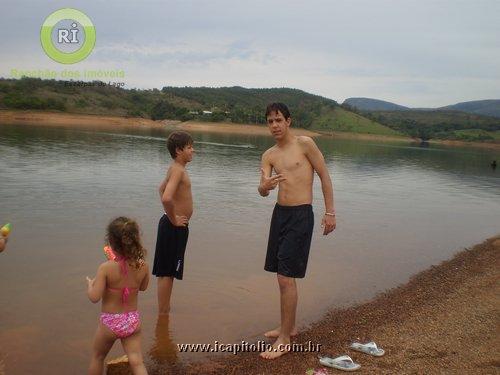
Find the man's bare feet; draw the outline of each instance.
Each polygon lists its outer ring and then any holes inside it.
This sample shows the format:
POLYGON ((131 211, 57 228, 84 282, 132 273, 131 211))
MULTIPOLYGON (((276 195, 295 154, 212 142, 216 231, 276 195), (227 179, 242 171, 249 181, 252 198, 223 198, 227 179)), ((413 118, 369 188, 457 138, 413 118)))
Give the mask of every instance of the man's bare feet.
POLYGON ((260 356, 265 359, 269 359, 270 360, 275 359, 289 352, 290 350, 290 341, 286 341, 280 338, 278 338, 269 350, 263 351, 265 352, 260 353, 260 356))
MULTIPOLYGON (((264 336, 268 338, 278 338, 281 332, 281 327, 276 328, 276 329, 268 331, 264 333, 264 336)), ((298 335, 298 332, 296 328, 293 328, 291 333, 290 336, 291 337, 298 335)))

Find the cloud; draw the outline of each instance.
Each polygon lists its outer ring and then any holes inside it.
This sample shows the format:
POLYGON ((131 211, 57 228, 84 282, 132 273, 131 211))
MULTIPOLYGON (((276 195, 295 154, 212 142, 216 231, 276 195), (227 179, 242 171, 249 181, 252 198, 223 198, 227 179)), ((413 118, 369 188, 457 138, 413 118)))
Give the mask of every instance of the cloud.
POLYGON ((180 40, 166 44, 162 43, 136 44, 138 43, 111 43, 95 48, 93 55, 93 60, 110 62, 117 61, 132 61, 149 64, 161 64, 167 62, 177 63, 197 67, 215 62, 219 62, 234 59, 254 61, 259 59, 264 58, 264 54, 254 49, 250 43, 244 41, 227 39, 227 40, 203 38, 197 38, 188 40, 180 40))
MULTIPOLYGON (((360 0, 311 0, 307 2, 276 0, 259 0, 235 3, 228 0, 141 1, 103 1, 87 2, 76 0, 72 6, 86 12, 97 27, 97 46, 87 60, 70 67, 77 69, 124 69, 128 87, 148 88, 169 85, 272 87, 294 87, 340 101, 351 96, 368 96, 414 106, 437 106, 465 100, 500 97, 500 26, 497 21, 500 14, 500 2, 492 0, 473 2, 449 0, 432 1, 360 0)), ((35 2, 6 0, 0 19, 0 33, 10 36, 0 41, 3 55, 0 61, 0 74, 5 77, 11 67, 27 69, 66 68, 52 62, 41 50, 38 36, 40 24, 48 13, 67 5, 59 1, 43 1, 35 2)))

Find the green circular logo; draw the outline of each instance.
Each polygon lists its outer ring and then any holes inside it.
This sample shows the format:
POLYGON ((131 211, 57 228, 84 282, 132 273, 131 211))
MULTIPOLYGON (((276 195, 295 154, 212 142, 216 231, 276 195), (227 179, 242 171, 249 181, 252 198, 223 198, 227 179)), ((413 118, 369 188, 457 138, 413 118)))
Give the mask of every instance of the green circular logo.
POLYGON ((95 28, 89 17, 82 12, 78 10, 70 8, 63 8, 54 12, 47 17, 42 25, 40 33, 40 38, 42 47, 47 55, 55 61, 64 64, 74 64, 84 59, 90 54, 94 47, 96 39, 96 35, 95 28), (69 25, 65 25, 64 22, 69 22, 69 25), (76 50, 72 51, 70 50, 76 48, 76 50))

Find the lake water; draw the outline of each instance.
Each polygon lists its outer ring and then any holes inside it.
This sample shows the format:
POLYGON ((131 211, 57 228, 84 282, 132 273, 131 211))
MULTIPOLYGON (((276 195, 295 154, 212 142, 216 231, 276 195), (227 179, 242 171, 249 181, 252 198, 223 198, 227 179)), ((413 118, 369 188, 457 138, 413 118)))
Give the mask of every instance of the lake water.
MULTIPOLYGON (((150 265, 153 260, 157 221, 163 212, 156 189, 170 161, 165 142, 167 131, 159 129, 94 133, 80 129, 19 126, 0 126, 0 222, 12 222, 13 229, 7 250, 0 255, 0 360, 4 360, 7 374, 46 374, 63 373, 70 367, 74 373, 85 373, 100 308, 87 300, 85 276, 94 274, 103 257, 102 249, 105 226, 115 216, 126 215, 137 219, 141 226, 150 265)), ((319 179, 315 179, 314 194, 315 227, 307 277, 299 282, 298 322, 304 326, 320 318, 330 307, 343 306, 365 300, 386 289, 407 281, 411 275, 452 256, 454 252, 500 233, 500 170, 491 170, 490 161, 500 158, 498 151, 438 146, 423 148, 411 144, 331 139, 325 137, 316 139, 334 181, 338 226, 333 234, 323 237, 319 224, 324 211, 319 179)), ((260 156, 273 142, 271 137, 210 134, 194 134, 196 154, 188 168, 192 181, 195 211, 191 221, 184 280, 174 284, 170 322, 156 322, 156 281, 153 277, 149 290, 139 297, 143 321, 143 345, 147 364, 152 367, 173 366, 176 362, 200 359, 203 355, 178 356, 175 343, 227 343, 260 339, 263 332, 279 323, 279 294, 274 275, 263 271, 269 223, 277 192, 264 199, 258 195, 260 156)), ((122 354, 121 346, 116 343, 110 357, 122 354)))

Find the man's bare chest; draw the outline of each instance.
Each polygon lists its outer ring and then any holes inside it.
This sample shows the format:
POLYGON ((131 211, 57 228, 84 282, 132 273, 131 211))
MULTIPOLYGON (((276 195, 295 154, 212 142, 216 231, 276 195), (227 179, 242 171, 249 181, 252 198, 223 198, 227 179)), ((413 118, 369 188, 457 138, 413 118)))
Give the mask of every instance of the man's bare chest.
POLYGON ((302 153, 298 152, 293 152, 287 153, 283 152, 275 155, 271 159, 271 163, 276 173, 287 174, 293 174, 305 170, 311 169, 311 165, 309 161, 306 156, 302 153))

